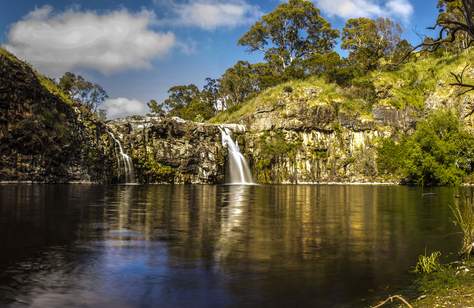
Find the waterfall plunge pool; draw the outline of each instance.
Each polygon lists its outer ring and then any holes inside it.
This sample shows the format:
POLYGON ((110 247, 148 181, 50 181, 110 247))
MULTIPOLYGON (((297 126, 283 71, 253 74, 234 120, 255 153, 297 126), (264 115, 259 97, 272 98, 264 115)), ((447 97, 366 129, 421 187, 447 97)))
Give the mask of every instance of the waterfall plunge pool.
POLYGON ((423 195, 421 189, 395 186, 313 185, 238 186, 172 185, 112 186, 88 185, 0 185, 0 303, 2 307, 222 307, 366 307, 388 294, 394 294, 409 285, 413 278, 410 272, 419 255, 426 251, 439 250, 446 256, 457 250, 459 241, 451 221, 448 205, 453 199, 453 191, 446 188, 431 189, 432 195, 423 195))

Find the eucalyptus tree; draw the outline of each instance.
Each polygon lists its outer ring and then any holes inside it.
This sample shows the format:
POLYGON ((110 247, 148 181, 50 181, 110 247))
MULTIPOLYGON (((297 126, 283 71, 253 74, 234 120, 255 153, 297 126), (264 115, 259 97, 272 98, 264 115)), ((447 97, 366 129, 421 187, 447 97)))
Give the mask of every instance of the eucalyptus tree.
POLYGON ((387 18, 370 19, 362 17, 358 18, 349 19, 344 26, 342 34, 342 48, 349 51, 349 59, 361 67, 365 71, 372 70, 380 67, 380 59, 390 60, 391 56, 399 49, 407 45, 408 41, 402 41, 401 37, 402 29, 400 25, 387 18))
POLYGON ((74 100, 86 106, 92 110, 97 112, 97 108, 108 98, 106 91, 99 85, 95 83, 88 81, 80 75, 76 75, 70 72, 67 72, 60 78, 58 86, 64 91, 74 100))
POLYGON ((330 23, 322 17, 319 10, 314 6, 312 2, 305 0, 290 0, 286 3, 282 3, 273 11, 261 17, 261 19, 254 24, 249 31, 242 36, 238 42, 239 45, 248 47, 249 52, 262 51, 266 60, 276 69, 283 71, 296 63, 300 63, 317 53, 326 53, 332 50, 339 35, 339 32, 331 27, 330 23))

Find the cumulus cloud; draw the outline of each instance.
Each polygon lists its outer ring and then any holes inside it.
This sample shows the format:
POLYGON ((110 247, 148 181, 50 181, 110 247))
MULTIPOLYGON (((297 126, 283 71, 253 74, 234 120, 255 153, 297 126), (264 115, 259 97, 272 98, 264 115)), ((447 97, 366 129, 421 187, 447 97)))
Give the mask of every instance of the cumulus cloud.
POLYGON ((343 18, 368 17, 394 17, 407 22, 413 13, 413 7, 409 0, 391 0, 382 2, 373 0, 315 0, 318 6, 326 13, 332 16, 337 16, 343 18))
POLYGON ((180 4, 174 3, 170 6, 174 16, 165 21, 167 24, 196 27, 206 30, 214 30, 222 27, 227 28, 231 28, 252 23, 262 15, 262 13, 259 7, 240 0, 229 1, 215 0, 197 0, 180 4))
POLYGON ((72 9, 56 14, 51 6, 43 6, 32 11, 21 20, 12 25, 7 35, 6 49, 36 65, 39 69, 54 76, 76 69, 92 69, 107 74, 128 69, 142 69, 151 67, 151 61, 156 57, 164 56, 176 44, 176 38, 172 32, 156 32, 150 26, 156 22, 154 13, 146 10, 136 13, 132 13, 123 9, 100 14, 94 11, 80 11, 76 9, 72 9))
POLYGON ((135 99, 131 99, 120 97, 116 98, 108 99, 99 107, 105 110, 109 119, 122 118, 131 115, 143 115, 148 112, 148 108, 145 103, 135 99))

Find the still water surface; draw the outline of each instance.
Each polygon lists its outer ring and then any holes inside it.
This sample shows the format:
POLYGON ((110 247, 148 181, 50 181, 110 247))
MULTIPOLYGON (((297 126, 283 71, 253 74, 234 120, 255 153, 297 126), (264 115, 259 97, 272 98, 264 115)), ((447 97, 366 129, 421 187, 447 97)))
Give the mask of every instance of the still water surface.
POLYGON ((457 249, 459 240, 451 220, 448 205, 454 199, 451 189, 433 189, 434 194, 424 194, 417 188, 390 186, 132 186, 59 185, 0 185, 0 307, 283 307, 366 307, 382 296, 394 293, 410 284, 412 277, 409 271, 423 251, 441 250, 446 254, 457 249))

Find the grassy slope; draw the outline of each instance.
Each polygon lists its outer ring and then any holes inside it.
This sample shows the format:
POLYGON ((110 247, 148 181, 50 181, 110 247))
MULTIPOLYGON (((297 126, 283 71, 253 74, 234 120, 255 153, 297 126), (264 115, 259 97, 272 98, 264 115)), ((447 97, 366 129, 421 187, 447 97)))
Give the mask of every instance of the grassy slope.
POLYGON ((67 94, 62 91, 51 79, 43 75, 36 70, 30 65, 23 61, 22 61, 12 54, 3 48, 0 47, 0 56, 4 56, 8 60, 14 63, 20 64, 23 68, 31 69, 42 86, 52 94, 60 98, 64 102, 69 105, 73 105, 72 101, 67 94))
MULTIPOLYGON (((449 86, 453 79, 449 72, 460 72, 466 64, 471 62, 474 57, 474 49, 458 56, 447 55, 439 57, 431 56, 419 56, 394 71, 374 72, 365 78, 374 84, 376 91, 381 93, 385 91, 387 95, 382 95, 377 100, 376 105, 390 105, 400 109, 409 106, 419 109, 423 108, 426 98, 432 93, 443 96, 452 95, 453 87, 449 86)), ((209 121, 213 123, 225 123, 236 122, 260 109, 272 107, 281 101, 285 101, 285 109, 292 108, 294 104, 304 103, 311 107, 320 104, 331 104, 338 103, 343 110, 355 112, 361 115, 370 116, 370 107, 360 95, 349 89, 344 89, 334 84, 330 84, 319 78, 312 77, 305 80, 294 80, 266 90, 237 108, 219 113, 209 121), (289 94, 288 88, 293 89, 289 94)))

